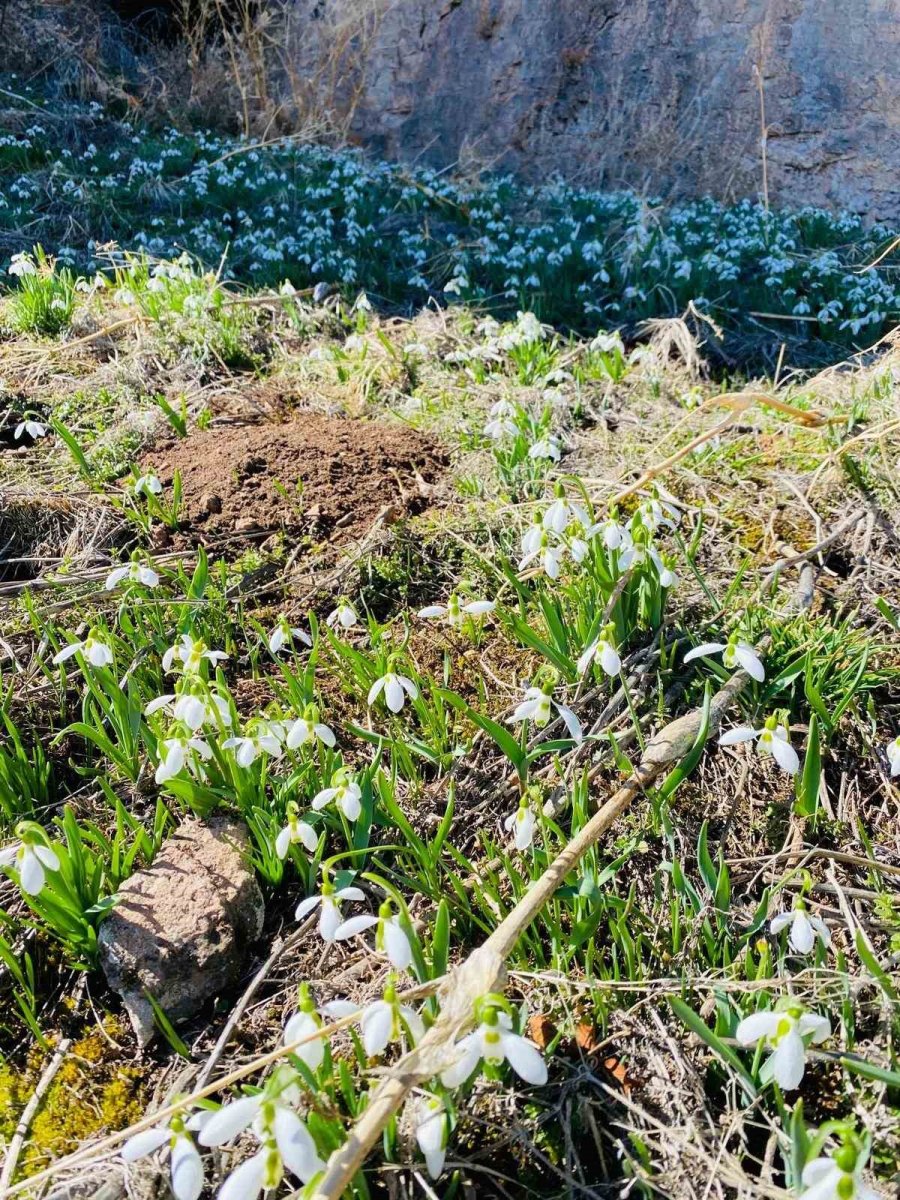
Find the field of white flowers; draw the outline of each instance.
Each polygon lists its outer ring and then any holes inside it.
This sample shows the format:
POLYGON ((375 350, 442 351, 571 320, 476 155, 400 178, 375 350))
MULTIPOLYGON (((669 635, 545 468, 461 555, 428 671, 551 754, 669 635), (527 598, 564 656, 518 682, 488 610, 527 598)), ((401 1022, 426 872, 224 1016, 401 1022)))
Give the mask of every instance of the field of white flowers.
POLYGON ((457 297, 507 315, 526 309, 546 321, 584 333, 612 325, 627 328, 649 318, 679 315, 689 305, 743 336, 730 342, 731 357, 770 350, 784 341, 806 343, 809 356, 832 361, 848 348, 869 346, 900 314, 900 263, 891 229, 867 226, 859 217, 810 208, 783 214, 748 201, 726 205, 707 200, 668 206, 644 196, 590 192, 557 182, 527 188, 506 177, 468 186, 431 170, 410 170, 286 139, 259 147, 206 134, 152 133, 107 118, 99 106, 55 106, 42 115, 27 98, 0 143, 0 247, 6 250, 5 270, 14 254, 40 244, 61 263, 88 273, 110 263, 110 245, 166 258, 185 250, 227 276, 255 286, 332 284, 350 290, 364 288, 374 301, 408 312, 432 298, 457 297))
POLYGON ((900 1181, 900 757, 897 349, 812 375, 725 386, 709 376, 697 332, 718 340, 708 321, 657 320, 634 345, 635 323, 694 310, 714 320, 728 343, 782 326, 836 346, 876 340, 898 311, 887 251, 891 235, 848 218, 701 203, 665 210, 636 198, 496 182, 477 188, 308 146, 249 148, 209 137, 151 136, 83 110, 80 122, 41 118, 4 138, 1 225, 11 289, 0 301, 0 697, 0 1087, 1 1195, 293 1197, 648 1196, 887 1200, 900 1181), (98 937, 128 879, 148 869, 178 827, 217 814, 240 820, 267 916, 233 987, 178 1021, 150 997, 157 1036, 142 1048, 101 970, 98 937), (300 435, 334 428, 314 449, 346 511, 329 510, 309 463, 286 456, 300 435), (239 454, 261 430, 278 465, 268 510, 258 508, 260 461, 239 454), (384 468, 361 429, 416 446, 408 465, 384 468), (194 480, 218 449, 231 467, 211 486, 194 480), (366 475, 377 472, 384 503, 370 513, 366 475))

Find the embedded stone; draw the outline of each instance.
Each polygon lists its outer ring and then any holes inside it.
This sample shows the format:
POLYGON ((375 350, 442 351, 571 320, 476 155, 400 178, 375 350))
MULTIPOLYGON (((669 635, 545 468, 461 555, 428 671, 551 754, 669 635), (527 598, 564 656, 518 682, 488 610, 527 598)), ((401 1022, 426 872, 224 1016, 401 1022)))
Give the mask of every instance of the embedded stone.
POLYGON ((156 1031, 149 993, 171 1021, 183 1020, 195 1014, 205 1002, 232 986, 239 978, 249 946, 261 933, 264 915, 263 898, 249 862, 249 836, 245 826, 227 817, 214 817, 205 822, 189 819, 164 843, 150 867, 134 874, 121 885, 115 907, 99 929, 100 962, 111 988, 119 993, 142 1046, 148 1044, 156 1031))

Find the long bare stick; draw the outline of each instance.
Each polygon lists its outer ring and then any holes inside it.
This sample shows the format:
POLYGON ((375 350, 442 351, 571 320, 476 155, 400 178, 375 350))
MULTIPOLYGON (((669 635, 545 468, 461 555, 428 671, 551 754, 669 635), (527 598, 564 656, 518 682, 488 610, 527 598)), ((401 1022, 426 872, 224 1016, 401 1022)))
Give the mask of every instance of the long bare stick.
MULTIPOLYGON (((506 979, 506 960, 521 935, 589 849, 603 836, 645 787, 692 749, 703 728, 703 713, 698 708, 665 726, 648 744, 635 774, 597 811, 481 946, 450 974, 439 991, 440 1015, 417 1046, 402 1058, 377 1086, 369 1104, 351 1131, 347 1140, 331 1155, 314 1200, 340 1200, 371 1149, 413 1088, 427 1083, 453 1061, 453 1044, 473 1025, 476 1002, 487 993, 503 989, 506 979)), ((717 730, 723 714, 747 684, 749 677, 741 670, 710 701, 707 736, 717 730)), ((297 1200, 298 1191, 289 1200, 297 1200)))

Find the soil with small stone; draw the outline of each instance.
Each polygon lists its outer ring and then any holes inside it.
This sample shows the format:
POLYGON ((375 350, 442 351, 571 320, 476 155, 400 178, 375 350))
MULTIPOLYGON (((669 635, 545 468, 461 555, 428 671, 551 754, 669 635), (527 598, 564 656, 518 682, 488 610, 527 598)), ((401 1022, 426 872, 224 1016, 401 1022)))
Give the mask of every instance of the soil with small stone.
POLYGON ((180 474, 183 496, 175 542, 212 546, 258 544, 277 532, 335 541, 348 540, 363 534, 379 516, 387 523, 423 510, 446 465, 446 456, 437 443, 422 433, 399 425, 325 416, 307 411, 284 423, 222 423, 179 440, 159 443, 142 457, 142 470, 154 472, 166 487, 167 498, 176 469, 180 474))

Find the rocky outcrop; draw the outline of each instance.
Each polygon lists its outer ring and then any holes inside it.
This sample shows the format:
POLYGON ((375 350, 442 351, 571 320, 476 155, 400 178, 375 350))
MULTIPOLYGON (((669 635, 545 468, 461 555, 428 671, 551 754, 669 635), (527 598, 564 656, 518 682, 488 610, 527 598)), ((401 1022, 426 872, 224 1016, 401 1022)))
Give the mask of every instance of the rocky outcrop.
POLYGON ((846 207, 877 219, 900 217, 900 0, 292 0, 297 13, 293 58, 317 87, 337 89, 320 97, 325 106, 355 105, 351 129, 364 144, 387 158, 509 169, 537 180, 557 171, 572 180, 609 187, 627 185, 676 194, 758 195, 762 187, 759 70, 768 130, 768 186, 772 200, 846 207), (339 46, 340 72, 322 70, 335 48, 339 46))
POLYGON ((171 1020, 190 1017, 207 1000, 235 982, 242 968, 248 946, 261 933, 264 911, 262 895, 248 862, 249 842, 246 828, 228 818, 212 818, 206 823, 189 820, 163 845, 150 867, 131 876, 119 890, 117 903, 99 931, 100 961, 110 986, 120 994, 142 1045, 150 1040, 154 1032, 153 1010, 145 994, 150 993, 171 1020))

